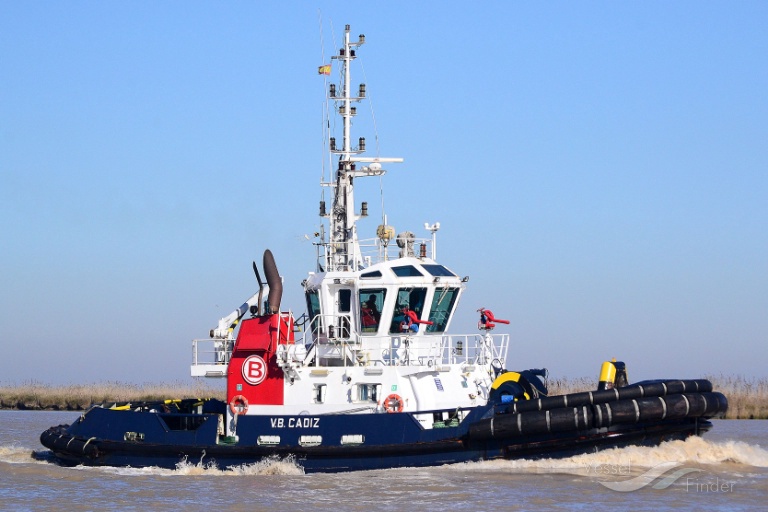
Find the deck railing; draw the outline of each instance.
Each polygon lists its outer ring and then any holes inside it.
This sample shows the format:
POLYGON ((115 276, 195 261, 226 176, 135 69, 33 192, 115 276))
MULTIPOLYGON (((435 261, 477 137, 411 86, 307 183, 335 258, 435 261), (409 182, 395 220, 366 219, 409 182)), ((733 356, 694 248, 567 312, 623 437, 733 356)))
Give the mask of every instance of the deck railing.
MULTIPOLYGON (((433 253, 433 240, 426 238, 415 238, 410 240, 404 249, 399 246, 396 239, 389 240, 386 244, 379 238, 359 239, 357 245, 359 250, 361 261, 352 263, 352 268, 344 270, 357 271, 383 261, 387 261, 409 255, 417 257, 423 256, 432 258, 433 253)), ((331 271, 336 270, 343 270, 330 268, 331 255, 338 252, 343 252, 351 256, 354 251, 354 244, 351 240, 347 242, 332 242, 316 243, 317 253, 317 260, 321 268, 331 271)))
MULTIPOLYGON (((389 336, 364 339, 362 343, 345 340, 329 340, 307 344, 308 360, 314 359, 311 366, 320 366, 320 360, 338 359, 341 366, 436 366, 452 364, 487 365, 496 360, 503 365, 507 357, 509 334, 484 335, 426 335, 410 338, 406 336, 389 336)), ((224 371, 232 353, 232 341, 212 339, 196 339, 192 341, 193 350, 192 365, 194 376, 205 376, 195 374, 195 368, 204 373, 206 369, 218 375, 220 371, 224 371)))

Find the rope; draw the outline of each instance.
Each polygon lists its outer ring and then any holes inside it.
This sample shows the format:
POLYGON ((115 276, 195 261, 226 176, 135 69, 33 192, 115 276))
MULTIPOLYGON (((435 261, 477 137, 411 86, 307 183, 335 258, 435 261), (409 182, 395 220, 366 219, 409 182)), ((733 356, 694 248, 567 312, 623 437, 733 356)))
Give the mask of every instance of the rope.
POLYGON ((92 437, 87 440, 82 449, 82 452, 85 453, 85 450, 89 443, 94 440, 98 438, 94 437, 92 437))

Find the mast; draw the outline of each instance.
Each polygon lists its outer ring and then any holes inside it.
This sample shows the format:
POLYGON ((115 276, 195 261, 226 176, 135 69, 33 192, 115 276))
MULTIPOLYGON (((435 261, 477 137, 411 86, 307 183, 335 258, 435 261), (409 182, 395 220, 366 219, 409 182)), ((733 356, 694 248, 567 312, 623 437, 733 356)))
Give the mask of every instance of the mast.
MULTIPOLYGON (((356 49, 365 43, 365 36, 361 34, 356 42, 350 42, 350 25, 345 25, 344 46, 333 59, 340 61, 342 68, 341 96, 337 96, 336 85, 331 83, 329 90, 329 99, 335 102, 335 109, 343 120, 343 135, 341 148, 337 148, 334 137, 330 139, 330 153, 339 155, 338 168, 333 182, 322 184, 332 188, 333 203, 329 214, 329 242, 325 252, 326 271, 358 271, 363 263, 358 238, 356 221, 367 214, 367 204, 362 205, 360 215, 355 214, 354 193, 354 177, 377 176, 386 173, 381 167, 381 162, 402 162, 402 158, 369 158, 355 156, 365 152, 365 137, 359 137, 357 146, 352 145, 351 122, 356 113, 356 106, 352 105, 361 101, 366 97, 366 85, 361 83, 356 96, 352 96, 351 85, 351 63, 356 57, 356 49), (356 163, 369 163, 357 170, 356 163)), ((321 205, 321 215, 326 216, 323 205, 321 205)))

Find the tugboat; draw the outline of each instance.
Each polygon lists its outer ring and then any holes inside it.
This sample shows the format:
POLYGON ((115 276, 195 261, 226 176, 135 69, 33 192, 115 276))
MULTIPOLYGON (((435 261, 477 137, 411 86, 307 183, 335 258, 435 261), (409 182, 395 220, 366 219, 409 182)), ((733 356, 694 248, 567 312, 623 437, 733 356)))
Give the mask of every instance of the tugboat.
MULTIPOLYGON (((317 265, 302 282, 308 312, 298 317, 281 309, 282 280, 271 251, 264 252, 262 267, 266 281, 253 263, 260 290, 212 329, 207 340, 193 340, 193 377, 227 378, 227 400, 191 399, 93 406, 71 424, 52 427, 41 434, 41 441, 61 464, 175 468, 183 459, 226 468, 257 462, 268 457, 290 457, 307 472, 329 472, 443 464, 494 459, 557 457, 636 444, 651 445, 704 433, 713 425, 707 420, 725 413, 728 401, 705 380, 656 380, 629 384, 625 364, 613 360, 602 363, 597 390, 554 396, 548 394, 546 369, 507 370, 509 335, 493 332, 498 325, 510 323, 485 308, 479 308, 478 334, 447 334, 468 279, 436 261, 436 234, 440 224, 424 225, 430 236, 418 240, 410 230, 399 233, 384 220, 371 240, 358 239, 357 221, 367 216, 367 202, 355 212, 354 187, 357 179, 385 175, 384 165, 398 163, 403 159, 365 156, 365 138, 352 141, 351 126, 357 103, 366 99, 365 83, 351 89, 351 65, 365 37, 352 42, 347 24, 343 47, 333 59, 340 68, 340 83, 327 86, 327 100, 341 118, 343 131, 340 145, 327 133, 328 148, 335 162, 333 176, 321 184, 329 191, 330 205, 320 201, 321 226, 315 241, 317 265)), ((330 74, 330 66, 321 66, 320 74, 330 74)))

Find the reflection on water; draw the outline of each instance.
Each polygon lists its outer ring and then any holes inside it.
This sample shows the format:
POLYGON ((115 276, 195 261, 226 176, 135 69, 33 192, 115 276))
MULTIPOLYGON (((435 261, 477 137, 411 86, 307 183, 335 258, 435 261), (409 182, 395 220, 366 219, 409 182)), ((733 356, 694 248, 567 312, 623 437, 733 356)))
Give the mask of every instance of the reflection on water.
POLYGON ((655 448, 633 447, 561 459, 498 461, 456 464, 439 467, 308 475, 292 460, 272 459, 223 471, 211 464, 201 466, 194 461, 181 461, 176 471, 153 468, 63 468, 50 463, 47 451, 39 444, 38 435, 49 426, 73 421, 78 413, 0 411, 0 424, 5 435, 0 443, 0 502, 5 509, 60 510, 64 504, 78 504, 78 508, 108 510, 184 509, 201 510, 214 506, 228 510, 311 510, 331 508, 338 510, 390 510, 433 508, 456 510, 517 509, 628 508, 660 512, 684 507, 730 510, 761 508, 768 496, 768 421, 716 421, 714 429, 704 437, 667 443, 655 448))

